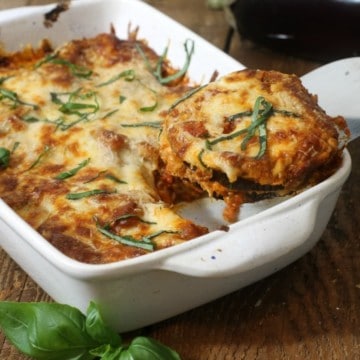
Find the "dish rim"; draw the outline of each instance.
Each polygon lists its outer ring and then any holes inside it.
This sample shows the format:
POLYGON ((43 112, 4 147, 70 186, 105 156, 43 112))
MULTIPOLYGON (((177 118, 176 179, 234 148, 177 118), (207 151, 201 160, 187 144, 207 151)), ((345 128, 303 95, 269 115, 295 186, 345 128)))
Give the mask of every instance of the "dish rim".
MULTIPOLYGON (((29 244, 37 253, 41 255, 54 266, 72 276, 80 278, 97 278, 97 277, 111 274, 115 272, 122 275, 139 273, 145 269, 157 269, 163 260, 174 255, 190 251, 199 246, 208 244, 211 240, 227 233, 221 230, 216 230, 183 243, 167 248, 158 250, 135 258, 125 259, 110 263, 100 264, 94 264, 84 263, 71 258, 64 254, 50 243, 33 228, 0 198, 0 219, 10 219, 6 224, 29 244), (15 225, 10 227, 9 223, 15 225)), ((351 171, 351 158, 348 150, 344 149, 343 161, 341 165, 334 174, 321 182, 287 199, 245 219, 241 220, 229 225, 229 231, 239 231, 244 226, 283 211, 287 208, 293 207, 300 203, 308 201, 317 197, 321 199, 334 191, 343 185, 351 171)))
MULTIPOLYGON (((51 244, 24 220, 0 198, 0 219, 47 261, 57 268, 71 276, 78 278, 94 278, 115 273, 123 275, 133 274, 141 272, 145 269, 161 269, 161 264, 164 259, 189 251, 225 234, 222 230, 217 230, 180 244, 135 258, 127 259, 105 264, 89 264, 78 261, 67 256, 51 244)), ((230 231, 240 231, 242 226, 282 211, 286 207, 294 206, 298 203, 317 196, 325 196, 330 192, 341 186, 351 171, 351 158, 349 152, 345 149, 341 167, 332 175, 320 183, 284 201, 247 218, 230 225, 230 231)), ((0 11, 0 27, 17 20, 31 16, 52 8, 55 4, 51 4, 16 8, 0 11)), ((123 0, 119 1, 111 0, 77 0, 72 6, 82 6, 108 3, 128 3, 133 2, 151 9, 160 15, 171 21, 182 29, 186 29, 186 34, 192 34, 195 40, 203 42, 207 46, 215 47, 201 37, 141 0, 123 0)), ((229 57, 241 69, 242 64, 229 57)), ((222 51, 216 48, 217 51, 222 51)))

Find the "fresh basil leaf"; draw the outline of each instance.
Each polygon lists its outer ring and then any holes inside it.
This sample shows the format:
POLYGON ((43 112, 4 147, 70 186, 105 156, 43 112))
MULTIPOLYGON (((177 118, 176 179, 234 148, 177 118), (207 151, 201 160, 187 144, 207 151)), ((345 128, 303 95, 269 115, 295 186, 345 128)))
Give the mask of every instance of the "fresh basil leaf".
POLYGON ((87 310, 87 316, 83 315, 78 309, 65 304, 38 302, 40 303, 30 303, 10 302, 2 301, 0 305, 0 325, 6 337, 23 353, 35 359, 44 360, 92 360, 96 358, 103 360, 180 360, 179 354, 170 348, 151 338, 141 336, 137 337, 127 346, 123 346, 121 337, 104 323, 98 307, 95 303, 91 302, 87 310))
POLYGON ((120 355, 119 360, 179 360, 181 359, 178 353, 170 348, 151 338, 142 336, 138 336, 131 343, 128 348, 123 350, 120 355))
POLYGON ((7 337, 21 352, 36 359, 53 360, 90 360, 95 358, 89 352, 89 350, 99 346, 99 343, 89 336, 86 331, 86 318, 79 310, 73 307, 66 305, 54 303, 46 303, 42 302, 36 303, 0 302, 0 326, 7 337))
POLYGON ((99 347, 91 350, 89 354, 94 355, 98 357, 102 360, 117 360, 121 359, 121 352, 124 350, 122 346, 113 348, 112 346, 108 344, 106 345, 102 345, 99 347))
POLYGON ((121 345, 121 337, 107 325, 104 322, 98 307, 96 303, 90 302, 89 306, 87 310, 86 323, 86 329, 88 334, 94 339, 98 342, 102 344, 108 344, 116 347, 121 345))
POLYGON ((9 164, 10 158, 10 154, 11 154, 9 150, 3 147, 0 147, 0 168, 6 168, 9 164))

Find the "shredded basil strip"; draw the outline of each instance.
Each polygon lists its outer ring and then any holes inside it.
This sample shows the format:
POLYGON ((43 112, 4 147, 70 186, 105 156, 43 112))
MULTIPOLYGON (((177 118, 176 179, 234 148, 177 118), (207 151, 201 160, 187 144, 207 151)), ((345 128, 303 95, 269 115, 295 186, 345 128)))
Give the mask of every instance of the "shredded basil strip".
POLYGON ((298 118, 301 118, 301 115, 298 114, 287 110, 275 109, 273 109, 273 113, 276 113, 286 116, 298 118))
POLYGON ((20 142, 15 142, 11 151, 12 154, 17 148, 20 144, 20 142))
POLYGON ((156 91, 145 84, 140 80, 138 79, 139 84, 140 84, 145 88, 154 94, 155 98, 154 102, 152 105, 140 107, 139 111, 145 112, 149 112, 154 111, 158 104, 158 96, 156 91))
POLYGON ((104 119, 111 117, 111 116, 119 111, 119 109, 115 109, 111 111, 110 111, 106 114, 103 116, 103 120, 104 119))
POLYGON ((13 76, 3 76, 5 77, 0 77, 0 85, 1 85, 7 80, 13 76))
POLYGON ((239 118, 243 117, 247 117, 252 115, 253 113, 253 111, 242 111, 244 112, 240 112, 229 116, 226 120, 230 122, 231 122, 239 118))
MULTIPOLYGON (((213 145, 215 145, 220 142, 233 139, 243 134, 247 133, 241 144, 241 149, 245 150, 249 141, 254 137, 256 132, 258 132, 259 142, 259 150, 255 158, 259 159, 265 154, 267 146, 267 135, 266 122, 275 112, 284 116, 289 116, 298 118, 302 117, 298 114, 290 111, 278 109, 274 109, 270 102, 266 101, 264 97, 261 96, 256 99, 253 111, 246 111, 237 113, 232 115, 227 118, 227 121, 233 121, 241 117, 251 116, 251 124, 246 128, 236 131, 235 132, 215 139, 211 141, 206 140, 205 145, 205 149, 211 150, 213 145)), ((206 166, 202 158, 204 151, 203 149, 198 156, 200 162, 205 168, 206 166)))
POLYGON ((210 150, 212 149, 212 146, 223 141, 225 141, 233 139, 241 135, 242 134, 246 133, 248 129, 247 128, 243 128, 245 129, 242 129, 230 134, 222 136, 210 141, 211 140, 206 140, 205 143, 207 149, 210 150))
POLYGON ((112 191, 101 189, 94 189, 88 191, 76 193, 68 193, 66 196, 67 199, 72 200, 76 200, 80 199, 97 195, 102 194, 111 194, 116 193, 116 190, 112 191))
POLYGON ((273 107, 271 103, 268 102, 261 96, 256 99, 252 116, 252 120, 251 124, 247 129, 247 133, 241 144, 241 149, 245 150, 247 145, 251 138, 255 137, 255 132, 261 128, 262 128, 262 132, 263 136, 259 138, 260 144, 260 148, 256 158, 260 158, 264 153, 266 149, 266 123, 267 119, 271 116, 273 107))
POLYGON ((97 85, 96 87, 101 87, 106 86, 122 78, 123 78, 127 81, 133 81, 135 78, 135 72, 133 69, 129 69, 124 71, 104 82, 97 85))
MULTIPOLYGON (((211 141, 206 140, 206 148, 211 150, 212 146, 220 142, 233 139, 241 135, 247 133, 241 144, 241 148, 243 151, 246 147, 250 139, 254 137, 256 132, 259 131, 259 137, 260 147, 256 158, 259 158, 263 156, 266 150, 266 143, 267 139, 266 128, 266 123, 267 119, 271 116, 273 112, 273 108, 271 103, 267 102, 264 97, 261 96, 256 99, 254 106, 254 110, 251 114, 252 118, 250 126, 246 128, 239 130, 235 132, 215 139, 211 141)), ((231 115, 231 121, 238 117, 242 116, 246 116, 247 112, 231 115)))
POLYGON ((112 223, 116 223, 114 222, 125 220, 131 218, 135 218, 141 222, 147 224, 154 225, 158 223, 154 222, 153 222, 142 219, 140 216, 132 214, 127 214, 118 217, 112 221, 112 223))
POLYGON ((128 183, 124 181, 111 174, 109 174, 108 175, 107 170, 102 170, 104 171, 100 171, 97 175, 90 179, 84 182, 84 184, 89 183, 96 180, 97 179, 103 175, 104 175, 104 177, 119 184, 126 184, 128 183))
POLYGON ((152 251, 156 250, 155 249, 155 244, 151 240, 158 236, 165 233, 178 233, 177 231, 167 230, 161 230, 149 235, 144 237, 139 240, 138 240, 131 236, 123 236, 117 235, 106 229, 108 228, 104 227, 101 227, 97 226, 98 230, 104 235, 122 244, 135 247, 141 248, 145 250, 152 251))
POLYGON ((155 249, 155 245, 151 242, 139 240, 137 240, 131 236, 120 236, 113 233, 104 228, 98 227, 98 230, 104 235, 124 245, 136 247, 149 251, 154 251, 155 249))
POLYGON ((66 179, 75 175, 78 171, 84 167, 90 162, 90 158, 88 158, 80 163, 74 168, 72 169, 59 174, 55 177, 55 179, 62 180, 66 179))
POLYGON ((33 108, 34 109, 38 109, 38 105, 22 101, 23 100, 20 100, 17 93, 8 89, 0 88, 0 101, 3 101, 1 100, 6 99, 13 103, 13 106, 14 108, 18 106, 19 105, 29 106, 33 108))
POLYGON ((101 171, 95 176, 88 180, 83 183, 86 184, 91 182, 94 181, 99 178, 99 177, 107 172, 107 170, 102 170, 104 171, 101 171))
POLYGON ((79 118, 69 123, 66 123, 64 118, 60 118, 53 121, 45 120, 50 123, 54 123, 57 127, 64 131, 77 124, 80 122, 88 120, 89 115, 96 113, 100 107, 97 99, 96 92, 90 91, 85 93, 81 93, 82 87, 72 92, 57 93, 51 92, 50 94, 52 102, 58 105, 60 105, 58 109, 61 112, 66 115, 74 115, 79 117, 79 118), (89 99, 93 102, 78 102, 78 100, 87 100, 89 99), (64 98, 64 101, 61 99, 64 98))
POLYGON ((79 103, 75 103, 67 102, 69 103, 64 103, 59 109, 59 111, 65 114, 70 114, 83 115, 83 113, 80 113, 80 110, 84 110, 91 109, 95 111, 98 109, 98 105, 79 103))
POLYGON ((44 148, 44 149, 37 158, 27 170, 31 170, 32 169, 37 165, 38 165, 43 157, 50 151, 51 147, 50 148, 47 144, 44 148))
POLYGON ((267 134, 266 125, 265 123, 261 123, 258 128, 259 134, 259 143, 260 147, 258 153, 256 157, 258 159, 262 157, 265 154, 267 145, 267 134))
POLYGON ((52 102, 60 106, 58 110, 65 114, 82 116, 97 112, 99 110, 99 106, 96 95, 96 92, 91 91, 83 94, 81 94, 81 87, 75 91, 68 93, 57 93, 51 92, 50 94, 52 102), (82 100, 93 99, 93 103, 76 102, 77 99, 82 100), (60 97, 67 96, 66 102, 62 101, 60 97), (83 110, 92 110, 87 112, 80 112, 83 110))
POLYGON ((0 147, 0 168, 5 168, 9 165, 10 157, 11 152, 7 149, 3 147, 0 147))
POLYGON ((119 124, 123 127, 129 127, 127 128, 136 127, 150 127, 158 129, 161 129, 162 127, 162 122, 160 121, 156 121, 152 122, 143 122, 131 124, 119 124))
POLYGON ((203 158, 202 158, 205 151, 205 149, 203 149, 199 152, 198 157, 198 159, 200 163, 204 168, 208 168, 208 167, 203 160, 203 158))
POLYGON ((186 59, 184 64, 182 68, 178 71, 164 78, 162 74, 164 61, 166 61, 168 51, 168 47, 167 45, 162 54, 159 58, 154 68, 152 67, 149 59, 143 50, 142 50, 140 45, 136 44, 136 48, 144 60, 146 65, 148 69, 158 81, 161 84, 167 84, 174 80, 178 79, 185 75, 189 67, 194 50, 194 40, 187 39, 184 44, 184 47, 186 55, 186 59), (188 47, 190 42, 190 48, 188 47))
POLYGON ((206 84, 203 85, 195 88, 187 92, 184 96, 180 98, 176 101, 169 107, 169 111, 170 111, 175 108, 178 104, 186 100, 199 91, 204 88, 204 87, 208 85, 206 84))
POLYGON ((33 123, 41 121, 36 117, 34 116, 29 115, 31 116, 24 116, 20 119, 22 119, 22 121, 29 123, 33 123))
POLYGON ((50 63, 55 64, 67 66, 73 75, 77 77, 84 78, 88 78, 92 75, 93 71, 83 66, 72 63, 70 61, 60 58, 59 58, 57 54, 53 54, 47 56, 42 60, 35 65, 35 69, 46 63, 50 63))
POLYGON ((128 183, 124 181, 111 174, 106 174, 105 177, 106 178, 120 184, 126 184, 128 183))
POLYGON ((139 110, 143 112, 150 112, 154 110, 155 110, 156 106, 157 108, 158 103, 156 100, 153 105, 141 107, 139 110))

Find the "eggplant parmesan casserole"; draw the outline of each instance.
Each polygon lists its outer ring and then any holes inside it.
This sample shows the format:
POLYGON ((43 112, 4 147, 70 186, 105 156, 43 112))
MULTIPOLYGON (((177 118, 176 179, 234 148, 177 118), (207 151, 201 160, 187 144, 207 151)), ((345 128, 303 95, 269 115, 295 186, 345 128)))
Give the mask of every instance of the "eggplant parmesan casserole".
POLYGON ((201 86, 191 83, 186 74, 195 44, 188 40, 183 44, 187 59, 182 69, 174 69, 166 57, 167 49, 159 56, 143 40, 139 40, 135 31, 124 41, 112 31, 94 37, 73 40, 55 49, 44 39, 38 48, 28 47, 13 53, 0 52, 0 195, 3 200, 54 246, 73 259, 88 263, 107 263, 134 257, 184 242, 206 233, 208 229, 177 214, 175 204, 208 196, 225 199, 224 219, 229 222, 235 221, 241 204, 268 196, 289 194, 321 181, 335 171, 341 161, 344 142, 341 137, 348 132, 343 117, 330 118, 317 104, 316 98, 306 91, 297 77, 272 71, 248 70, 239 71, 201 86))

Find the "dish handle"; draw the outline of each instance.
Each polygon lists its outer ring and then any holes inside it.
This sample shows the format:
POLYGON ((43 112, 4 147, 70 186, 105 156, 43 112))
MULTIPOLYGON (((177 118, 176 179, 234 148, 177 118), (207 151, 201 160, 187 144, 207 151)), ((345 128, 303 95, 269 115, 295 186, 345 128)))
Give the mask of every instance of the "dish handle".
POLYGON ((283 203, 268 210, 232 225, 227 232, 216 231, 207 235, 206 239, 200 238, 185 244, 182 250, 167 257, 156 267, 160 269, 196 277, 225 277, 238 274, 243 274, 256 271, 266 268, 265 273, 274 272, 295 260, 308 251, 320 237, 328 222, 336 202, 338 196, 330 196, 330 201, 323 200, 320 212, 319 208, 320 200, 317 196, 298 202, 294 201, 289 204, 283 203))

